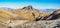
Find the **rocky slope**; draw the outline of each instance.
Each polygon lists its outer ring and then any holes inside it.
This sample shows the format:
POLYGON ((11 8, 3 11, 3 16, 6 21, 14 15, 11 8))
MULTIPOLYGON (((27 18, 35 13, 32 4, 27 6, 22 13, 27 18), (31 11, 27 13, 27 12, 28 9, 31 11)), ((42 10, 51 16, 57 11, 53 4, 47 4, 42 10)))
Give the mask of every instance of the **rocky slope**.
POLYGON ((40 12, 32 7, 33 6, 29 6, 25 7, 21 9, 17 9, 12 11, 12 13, 14 13, 18 14, 21 19, 22 17, 22 20, 28 20, 33 21, 37 18, 38 18, 40 12))
POLYGON ((45 17, 42 19, 47 18, 44 20, 37 21, 31 22, 27 22, 21 25, 19 25, 15 27, 12 28, 60 28, 60 9, 55 11, 54 12, 49 14, 50 13, 46 14, 48 17, 45 17), (53 17, 50 17, 51 16, 53 17), (49 18, 49 19, 48 20, 48 18, 49 18), (52 19, 53 19, 53 20, 52 21, 52 19))
POLYGON ((17 11, 16 10, 14 12, 16 11, 16 13, 24 18, 22 20, 30 20, 29 22, 26 22, 20 25, 11 28, 60 28, 60 9, 53 12, 40 12, 38 10, 33 9, 30 7, 31 9, 29 9, 25 7, 19 10, 18 8, 17 11), (30 22, 31 20, 34 21, 34 22, 30 22), (26 17, 29 17, 29 18, 25 19, 26 17), (34 18, 31 18, 31 17, 34 17, 34 18), (34 20, 36 20, 35 22, 34 20), (40 21, 38 21, 39 19, 40 21), (18 12, 20 12, 18 13, 18 12), (19 13, 21 13, 19 14, 19 13), (30 16, 31 15, 31 17, 30 16), (33 19, 35 19, 33 20, 33 19), (57 19, 55 20, 55 19, 57 19), (29 14, 28 13, 29 13, 29 14), (26 15, 26 16, 25 15, 26 15), (25 16, 25 17, 24 16, 25 16), (53 19, 53 20, 52 19, 53 19))
POLYGON ((60 9, 57 10, 53 12, 53 13, 48 16, 44 17, 50 20, 59 19, 60 19, 60 9))
POLYGON ((12 28, 60 28, 60 19, 56 19, 58 20, 42 20, 35 22, 28 22, 21 25, 19 25, 15 27, 12 28))
POLYGON ((36 9, 31 6, 26 6, 28 7, 24 7, 21 9, 12 10, 11 12, 14 14, 15 14, 19 15, 20 19, 25 20, 35 21, 36 19, 36 21, 42 19, 46 19, 43 17, 45 17, 51 14, 53 12, 40 12, 40 11, 36 9))
POLYGON ((0 28, 4 28, 4 27, 8 28, 60 28, 60 9, 57 10, 53 12, 42 12, 36 9, 31 6, 28 6, 20 9, 10 10, 8 11, 1 8, 0 9, 0 28), (3 27, 1 26, 5 26, 3 27))
MULTIPOLYGON (((0 7, 0 28, 1 28, 1 26, 5 26, 6 27, 8 19, 9 20, 16 19, 14 18, 18 15, 15 14, 12 14, 12 13, 5 10, 1 8, 0 7)), ((4 28, 5 27, 3 27, 3 28, 4 28)))

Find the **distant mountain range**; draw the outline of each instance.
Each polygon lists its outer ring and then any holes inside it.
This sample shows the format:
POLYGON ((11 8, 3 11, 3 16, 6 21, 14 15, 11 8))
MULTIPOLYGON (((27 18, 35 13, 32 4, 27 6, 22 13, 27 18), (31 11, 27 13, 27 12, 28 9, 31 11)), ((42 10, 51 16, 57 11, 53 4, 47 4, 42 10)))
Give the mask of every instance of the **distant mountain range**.
POLYGON ((46 12, 52 12, 58 10, 56 9, 39 9, 39 11, 46 12))
POLYGON ((12 8, 2 7, 2 9, 10 11, 8 10, 14 10, 12 8))
MULTIPOLYGON (((58 10, 56 9, 38 9, 39 11, 46 12, 52 12, 58 10)), ((15 10, 14 9, 5 7, 1 7, 5 10, 9 10, 7 11, 11 10, 15 10)))

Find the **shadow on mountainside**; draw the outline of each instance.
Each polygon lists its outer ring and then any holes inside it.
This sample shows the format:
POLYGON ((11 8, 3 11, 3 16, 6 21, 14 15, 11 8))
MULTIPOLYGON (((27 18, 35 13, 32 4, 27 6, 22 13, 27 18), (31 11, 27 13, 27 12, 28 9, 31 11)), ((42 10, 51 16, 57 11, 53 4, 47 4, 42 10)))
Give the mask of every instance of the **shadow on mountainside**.
MULTIPOLYGON (((53 12, 53 13, 48 16, 45 16, 43 20, 55 20, 55 19, 59 19, 60 18, 60 12, 58 13, 58 10, 53 12)), ((59 10, 60 11, 60 10, 59 10)))

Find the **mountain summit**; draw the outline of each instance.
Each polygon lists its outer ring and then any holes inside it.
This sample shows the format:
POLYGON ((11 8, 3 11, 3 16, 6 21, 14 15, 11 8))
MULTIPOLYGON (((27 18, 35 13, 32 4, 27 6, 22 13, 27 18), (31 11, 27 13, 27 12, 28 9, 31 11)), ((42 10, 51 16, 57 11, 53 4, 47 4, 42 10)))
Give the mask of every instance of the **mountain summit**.
POLYGON ((30 5, 26 7, 21 8, 24 9, 33 10, 33 7, 30 5))

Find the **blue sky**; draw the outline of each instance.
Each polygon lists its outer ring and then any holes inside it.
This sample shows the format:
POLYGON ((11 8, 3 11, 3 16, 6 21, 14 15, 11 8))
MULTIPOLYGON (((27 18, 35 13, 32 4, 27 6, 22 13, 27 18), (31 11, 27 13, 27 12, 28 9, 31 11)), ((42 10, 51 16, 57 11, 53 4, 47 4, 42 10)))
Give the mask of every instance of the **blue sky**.
POLYGON ((60 9, 60 0, 0 0, 0 7, 4 7, 15 8, 21 8, 25 6, 32 5, 34 8, 39 9, 48 9, 46 8, 51 9, 51 8, 56 9, 60 9))

